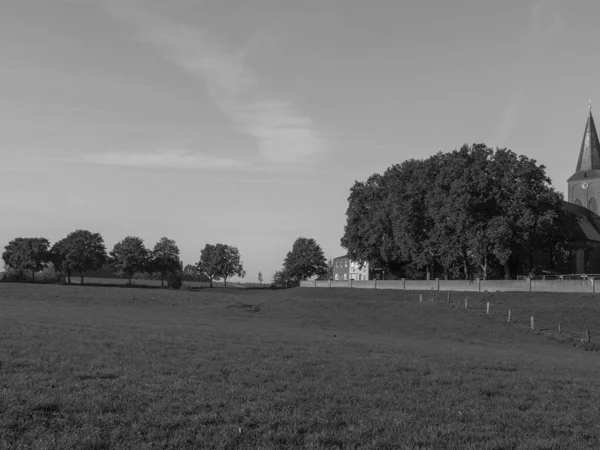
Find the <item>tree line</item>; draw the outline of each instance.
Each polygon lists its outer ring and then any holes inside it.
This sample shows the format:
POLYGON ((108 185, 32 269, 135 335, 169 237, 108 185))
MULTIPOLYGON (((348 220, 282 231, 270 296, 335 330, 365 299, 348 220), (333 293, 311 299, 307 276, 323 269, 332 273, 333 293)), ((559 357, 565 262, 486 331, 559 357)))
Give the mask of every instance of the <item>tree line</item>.
POLYGON ((114 245, 112 251, 108 254, 101 234, 86 230, 75 230, 51 246, 47 238, 25 238, 19 237, 12 240, 5 246, 2 256, 5 266, 18 274, 21 280, 27 271, 35 282, 35 275, 46 268, 51 264, 64 278, 67 283, 71 283, 72 274, 78 274, 83 285, 86 272, 98 270, 107 265, 113 268, 119 276, 126 276, 130 285, 136 273, 157 274, 160 278, 162 287, 166 284, 172 288, 181 288, 183 276, 195 278, 204 277, 213 287, 213 281, 223 279, 225 287, 227 279, 233 276, 245 277, 245 273, 239 252, 236 247, 223 244, 208 244, 201 250, 199 263, 183 267, 179 256, 180 251, 174 240, 164 237, 159 240, 152 249, 146 249, 143 239, 130 235, 114 245))
POLYGON ((341 243, 353 260, 370 263, 374 267, 381 267, 398 277, 429 278, 438 273, 447 278, 465 278, 498 276, 507 278, 533 269, 540 258, 552 269, 566 268, 571 249, 565 225, 565 214, 561 211, 562 195, 551 186, 542 164, 506 149, 492 149, 483 144, 472 144, 447 153, 440 153, 425 159, 413 159, 391 166, 382 174, 373 174, 365 181, 355 183, 350 190, 347 218, 341 243))

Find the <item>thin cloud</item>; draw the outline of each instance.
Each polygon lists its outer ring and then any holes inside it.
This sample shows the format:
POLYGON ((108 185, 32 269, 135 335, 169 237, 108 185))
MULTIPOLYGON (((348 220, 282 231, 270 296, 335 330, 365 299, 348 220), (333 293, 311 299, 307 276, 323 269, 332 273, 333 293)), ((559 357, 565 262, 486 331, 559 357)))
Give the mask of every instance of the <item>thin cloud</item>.
POLYGON ((239 131, 253 137, 256 141, 261 154, 267 160, 277 162, 292 162, 320 154, 326 150, 326 145, 315 128, 310 118, 298 113, 290 102, 278 100, 249 100, 258 84, 256 74, 242 62, 243 52, 231 53, 201 29, 177 24, 151 14, 141 9, 129 7, 122 0, 106 2, 108 12, 123 22, 133 25, 139 40, 155 46, 168 59, 189 73, 203 80, 207 87, 208 93, 215 106, 234 123, 239 131))
POLYGON ((495 131, 494 140, 498 146, 502 147, 506 146, 506 142, 517 128, 517 121, 516 112, 521 96, 520 94, 513 94, 508 104, 505 108, 495 131))
POLYGON ((564 29, 564 24, 561 13, 559 0, 538 0, 533 3, 530 11, 531 17, 530 27, 526 39, 526 50, 532 54, 544 47, 550 46, 553 38, 564 29))
POLYGON ((93 164, 134 167, 149 168, 197 169, 250 169, 249 165, 242 161, 229 158, 222 158, 210 155, 195 153, 183 150, 171 150, 154 153, 134 152, 110 152, 99 154, 85 154, 81 155, 77 158, 71 158, 67 162, 80 162, 93 164))

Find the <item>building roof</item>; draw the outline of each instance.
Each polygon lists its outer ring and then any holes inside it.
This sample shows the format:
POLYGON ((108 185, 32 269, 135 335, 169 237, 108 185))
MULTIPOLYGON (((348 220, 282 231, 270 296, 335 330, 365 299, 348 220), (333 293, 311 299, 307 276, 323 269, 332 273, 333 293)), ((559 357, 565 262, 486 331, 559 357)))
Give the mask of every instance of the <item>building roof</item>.
POLYGON ((593 241, 600 242, 600 216, 588 209, 582 206, 567 202, 563 202, 562 209, 566 214, 563 219, 570 241, 593 241))
POLYGON ((594 177, 600 175, 600 172, 596 173, 595 171, 600 171, 600 144, 593 117, 590 109, 589 114, 584 133, 576 169, 576 173, 568 180, 570 181, 587 177, 594 177), (585 172, 591 172, 589 174, 585 172))

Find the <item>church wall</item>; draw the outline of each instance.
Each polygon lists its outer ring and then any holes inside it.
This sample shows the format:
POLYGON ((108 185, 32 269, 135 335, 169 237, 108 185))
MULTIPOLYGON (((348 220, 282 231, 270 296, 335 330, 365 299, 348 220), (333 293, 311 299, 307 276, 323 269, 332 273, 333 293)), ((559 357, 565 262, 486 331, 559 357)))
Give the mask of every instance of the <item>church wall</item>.
POLYGON ((582 205, 592 210, 597 214, 599 214, 598 205, 600 202, 600 180, 596 179, 597 180, 585 181, 578 180, 577 182, 569 182, 569 192, 568 194, 569 202, 582 205), (582 185, 584 182, 588 183, 587 189, 583 189, 582 185))

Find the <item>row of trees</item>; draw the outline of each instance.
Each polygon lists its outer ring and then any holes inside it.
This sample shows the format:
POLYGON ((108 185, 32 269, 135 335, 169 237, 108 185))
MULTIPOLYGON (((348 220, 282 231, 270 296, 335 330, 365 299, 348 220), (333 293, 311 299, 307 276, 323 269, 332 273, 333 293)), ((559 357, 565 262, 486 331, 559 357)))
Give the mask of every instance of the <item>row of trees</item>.
POLYGON ((507 149, 493 149, 481 144, 474 144, 449 153, 440 153, 423 160, 412 159, 391 167, 383 174, 373 174, 364 182, 356 182, 350 191, 347 221, 341 243, 353 260, 370 263, 375 267, 383 267, 399 276, 428 278, 435 273, 454 278, 487 277, 504 273, 506 279, 517 272, 526 272, 533 268, 535 255, 541 253, 548 255, 549 265, 555 267, 563 263, 568 254, 568 245, 561 208, 562 196, 552 188, 543 166, 524 156, 519 156, 507 149))
POLYGON ((93 233, 87 230, 76 230, 51 246, 46 238, 17 238, 9 242, 2 255, 6 267, 19 273, 22 279, 25 272, 29 271, 35 281, 35 275, 51 263, 57 271, 63 274, 67 282, 71 284, 71 276, 78 273, 83 285, 86 272, 99 270, 107 264, 119 274, 127 276, 130 284, 135 273, 159 274, 163 288, 166 280, 170 287, 180 287, 183 275, 194 278, 204 277, 211 282, 222 278, 226 282, 230 276, 245 276, 238 249, 224 244, 207 244, 200 254, 200 260, 195 266, 189 265, 184 268, 179 256, 180 251, 174 240, 164 237, 157 242, 152 250, 146 248, 142 239, 138 237, 128 236, 115 245, 108 255, 102 236, 98 233, 93 233))

